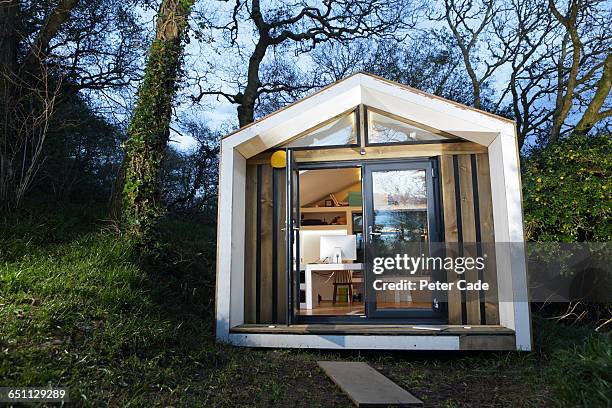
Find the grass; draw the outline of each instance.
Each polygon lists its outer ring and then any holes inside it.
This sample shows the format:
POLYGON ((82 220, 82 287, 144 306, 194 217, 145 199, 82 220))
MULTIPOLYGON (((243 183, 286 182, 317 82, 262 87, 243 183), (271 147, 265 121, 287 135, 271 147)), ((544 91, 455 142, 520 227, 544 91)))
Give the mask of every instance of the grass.
POLYGON ((345 359, 366 361, 425 401, 427 406, 453 407, 466 406, 581 406, 598 407, 611 405, 611 339, 586 327, 567 327, 539 318, 535 319, 536 352, 530 353, 486 353, 342 352, 295 350, 260 350, 228 347, 214 342, 213 321, 215 227, 195 223, 191 219, 168 218, 162 226, 163 256, 143 264, 134 260, 130 244, 89 213, 59 210, 45 213, 47 220, 27 215, 4 220, 1 225, 0 255, 0 385, 23 386, 55 385, 69 387, 72 399, 77 406, 115 405, 120 406, 260 406, 330 407, 350 403, 317 368, 316 361, 322 359, 345 359))

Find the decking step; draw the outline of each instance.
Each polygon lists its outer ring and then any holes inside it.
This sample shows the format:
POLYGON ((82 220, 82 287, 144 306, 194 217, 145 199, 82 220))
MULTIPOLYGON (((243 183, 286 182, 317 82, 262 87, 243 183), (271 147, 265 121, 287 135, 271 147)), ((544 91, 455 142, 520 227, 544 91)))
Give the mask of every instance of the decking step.
POLYGON ((423 407, 423 402, 402 388, 367 364, 362 362, 353 362, 319 361, 318 364, 326 374, 353 402, 358 407, 423 407))

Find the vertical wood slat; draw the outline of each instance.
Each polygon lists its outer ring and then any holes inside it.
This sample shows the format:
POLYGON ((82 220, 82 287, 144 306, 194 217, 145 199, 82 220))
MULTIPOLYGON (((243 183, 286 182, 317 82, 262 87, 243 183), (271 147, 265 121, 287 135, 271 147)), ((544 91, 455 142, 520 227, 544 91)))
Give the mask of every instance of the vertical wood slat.
POLYGON ((257 296, 256 292, 257 288, 256 278, 257 258, 256 254, 257 236, 257 165, 247 165, 246 184, 245 211, 245 276, 245 292, 244 311, 245 323, 256 323, 256 300, 257 296))
MULTIPOLYGON (((456 249, 458 241, 458 221, 456 209, 455 180, 452 155, 442 155, 440 158, 440 167, 441 183, 443 203, 444 226, 446 247, 449 249, 456 249)), ((456 282, 459 276, 453 271, 447 271, 447 279, 449 283, 453 283, 452 289, 447 292, 448 312, 448 324, 461 324, 461 296, 456 287, 456 282)))
POLYGON ((286 287, 286 261, 285 257, 286 249, 285 237, 286 201, 286 169, 278 169, 278 183, 276 192, 278 225, 277 228, 277 269, 277 312, 276 321, 279 323, 286 323, 287 298, 286 287))
POLYGON ((272 308, 272 274, 273 270, 272 265, 272 251, 273 239, 272 232, 273 224, 272 220, 273 214, 273 208, 272 167, 268 165, 262 165, 260 213, 260 246, 261 250, 260 265, 260 323, 273 323, 272 308))
POLYGON ((476 159, 478 179, 480 217, 481 239, 483 251, 486 255, 485 262, 485 267, 483 275, 484 282, 489 283, 489 290, 484 293, 485 303, 485 322, 489 325, 495 325, 499 324, 497 287, 496 263, 495 256, 495 245, 493 215, 491 185, 488 156, 485 152, 484 154, 476 154, 476 159))
MULTIPOLYGON (((462 245, 463 249, 463 256, 475 258, 478 256, 476 249, 477 238, 476 233, 475 205, 473 187, 471 155, 458 155, 459 183, 460 187, 461 219, 463 241, 462 245)), ((470 290, 465 291, 466 298, 467 324, 476 325, 481 324, 480 311, 480 297, 478 291, 470 290)), ((469 282, 477 282, 478 278, 478 271, 474 268, 464 272, 465 281, 469 282)))

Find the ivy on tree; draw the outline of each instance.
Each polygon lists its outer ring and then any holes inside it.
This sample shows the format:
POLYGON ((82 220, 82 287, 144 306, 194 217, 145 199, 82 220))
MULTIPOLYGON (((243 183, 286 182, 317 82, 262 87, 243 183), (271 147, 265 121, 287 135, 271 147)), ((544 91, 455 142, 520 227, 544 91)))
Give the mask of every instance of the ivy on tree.
POLYGON ((187 20, 193 5, 194 0, 164 0, 160 7, 156 28, 156 36, 150 48, 143 82, 139 90, 134 115, 128 130, 128 139, 125 144, 126 155, 123 168, 122 213, 122 223, 124 231, 137 240, 145 241, 149 236, 156 221, 162 213, 163 208, 160 202, 160 191, 159 178, 162 161, 169 138, 169 127, 172 110, 172 103, 176 93, 177 79, 184 47, 183 41, 188 27, 187 20))

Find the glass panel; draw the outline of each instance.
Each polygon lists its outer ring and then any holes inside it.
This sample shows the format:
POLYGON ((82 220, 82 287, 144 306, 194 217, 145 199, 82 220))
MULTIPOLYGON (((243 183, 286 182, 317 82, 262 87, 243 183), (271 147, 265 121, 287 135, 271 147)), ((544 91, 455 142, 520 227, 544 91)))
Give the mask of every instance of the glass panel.
POLYGON ((296 140, 290 142, 284 146, 292 148, 295 147, 310 147, 333 146, 339 146, 357 144, 356 112, 353 112, 347 115, 329 123, 296 140))
MULTIPOLYGON (((428 228, 426 174, 425 170, 401 170, 397 171, 372 171, 373 207, 372 249, 375 257, 392 258, 408 256, 416 259, 428 254, 428 228)), ((395 290, 397 284, 428 279, 432 272, 425 270, 420 270, 413 274, 411 270, 391 268, 373 278, 381 282, 375 285, 376 310, 393 309, 431 309, 432 293, 426 290, 395 290)))
POLYGON ((403 143, 427 141, 442 141, 452 139, 448 137, 438 135, 428 131, 370 110, 368 110, 368 144, 396 143, 403 143))

